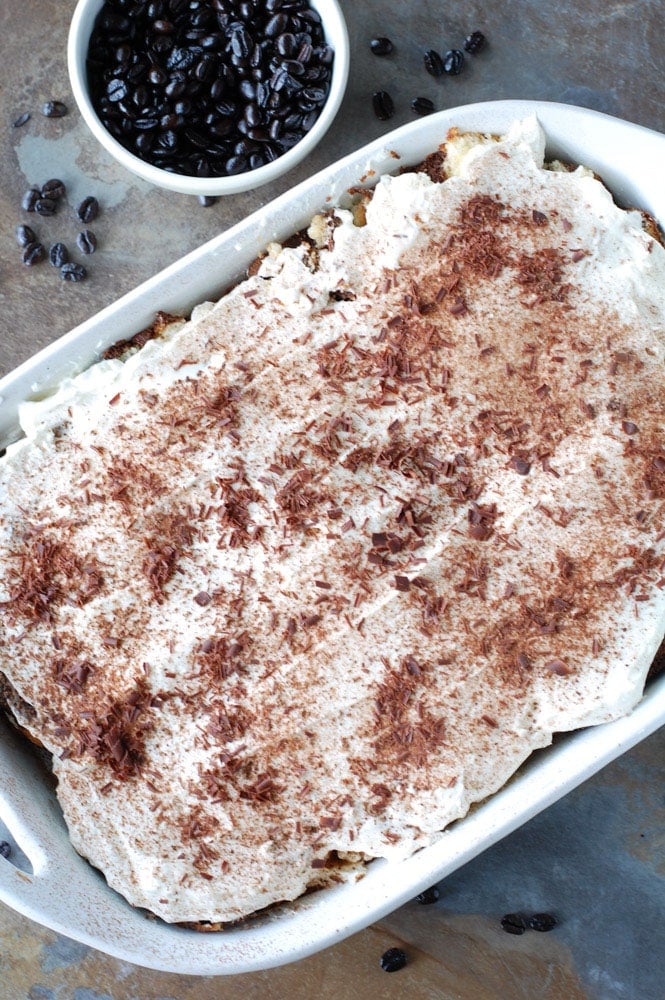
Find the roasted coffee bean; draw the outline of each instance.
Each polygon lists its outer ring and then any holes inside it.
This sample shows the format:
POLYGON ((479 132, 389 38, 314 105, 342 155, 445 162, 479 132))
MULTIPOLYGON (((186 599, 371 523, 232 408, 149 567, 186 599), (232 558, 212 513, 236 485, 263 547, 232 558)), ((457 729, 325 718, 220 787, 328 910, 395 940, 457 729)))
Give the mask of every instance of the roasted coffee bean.
POLYGON ((74 262, 67 262, 60 269, 61 278, 65 281, 70 282, 79 282, 85 279, 87 275, 86 268, 81 264, 74 262))
POLYGON ((423 905, 430 905, 435 903, 438 901, 440 894, 439 890, 436 886, 432 886, 420 893, 415 897, 417 902, 423 905))
POLYGON ((57 202, 55 199, 44 197, 39 197, 35 203, 35 212, 45 217, 51 216, 55 214, 57 207, 57 202))
POLYGON ((444 72, 444 63, 442 58, 439 53, 434 50, 428 50, 424 56, 424 65, 427 72, 434 77, 441 77, 444 72))
POLYGON ((108 82, 106 90, 106 95, 111 102, 116 102, 123 101, 128 95, 128 89, 125 81, 118 77, 114 77, 108 82))
POLYGON ((537 913, 530 916, 528 923, 531 929, 541 932, 550 932, 557 924, 557 920, 551 913, 537 913))
POLYGON ((95 235, 92 231, 85 229, 78 234, 76 242, 81 252, 87 255, 94 253, 97 247, 97 240, 95 235))
POLYGON ((12 125, 15 129, 23 126, 30 120, 31 116, 29 112, 24 112, 17 117, 13 120, 12 125))
POLYGON ((243 156, 234 155, 226 161, 225 166, 226 171, 229 175, 233 175, 244 172, 247 167, 247 159, 243 156))
POLYGON ((404 951, 399 948, 394 947, 389 949, 381 956, 380 965, 383 970, 390 973, 391 972, 398 971, 406 966, 407 962, 407 957, 404 951))
POLYGON ((247 59, 253 47, 253 40, 244 25, 240 23, 236 23, 233 27, 230 40, 232 53, 239 59, 247 59))
POLYGON ((60 268, 69 261, 69 253, 65 243, 59 242, 50 246, 48 254, 50 263, 54 266, 60 268))
POLYGON ((288 29, 290 20, 287 14, 281 13, 272 16, 265 26, 264 31, 265 34, 268 38, 277 37, 283 34, 288 29))
POLYGON ((426 115, 431 113, 435 110, 434 102, 428 98, 422 97, 418 97, 412 100, 411 105, 412 109, 419 115, 426 115))
POLYGON ((52 118, 59 118, 66 115, 68 111, 67 107, 63 102, 57 101, 46 101, 42 107, 42 113, 45 117, 52 118))
POLYGON ((479 31, 474 31, 465 38, 463 45, 465 51, 473 55, 478 54, 485 47, 486 39, 483 33, 479 31))
POLYGON ((77 218, 84 223, 92 222, 96 219, 99 213, 99 204, 97 199, 93 196, 88 196, 80 203, 76 211, 77 218))
POLYGON ((505 932, 515 935, 521 935, 527 930, 527 924, 525 919, 521 914, 513 913, 505 914, 501 919, 501 925, 505 932))
POLYGON ((164 89, 165 96, 170 99, 177 98, 184 94, 186 92, 187 86, 186 77, 178 73, 174 73, 169 79, 167 76, 168 82, 164 89))
POLYGON ((28 266, 32 266, 44 260, 46 253, 44 246, 39 242, 31 242, 23 249, 22 259, 23 263, 28 266))
POLYGON ((463 69, 464 63, 464 55, 462 51, 457 49, 447 51, 443 58, 443 64, 444 72, 449 75, 459 75, 463 69))
POLYGON ((66 191, 64 183, 55 177, 46 181, 41 188, 41 194, 42 198, 48 198, 56 201, 60 199, 65 195, 66 191))
POLYGON ((372 39, 370 43, 370 48, 373 54, 380 57, 386 56, 392 53, 394 48, 393 44, 389 38, 380 36, 372 39))
POLYGON ((381 120, 387 120, 393 116, 394 112, 394 103, 392 98, 388 92, 384 90, 380 90, 375 92, 372 97, 373 110, 377 118, 381 120))
POLYGON ((7 859, 11 856, 12 850, 10 843, 5 840, 0 840, 0 857, 7 859))
POLYGON ((32 243, 37 242, 37 236, 31 227, 20 223, 16 228, 15 232, 17 244, 21 247, 25 247, 32 243))
POLYGON ((22 197, 21 207, 28 212, 34 212, 37 201, 41 198, 41 191, 36 188, 29 188, 22 197))
POLYGON ((295 35, 291 32, 285 31, 276 39, 275 44, 276 51, 281 55, 288 58, 296 53, 297 43, 295 35))

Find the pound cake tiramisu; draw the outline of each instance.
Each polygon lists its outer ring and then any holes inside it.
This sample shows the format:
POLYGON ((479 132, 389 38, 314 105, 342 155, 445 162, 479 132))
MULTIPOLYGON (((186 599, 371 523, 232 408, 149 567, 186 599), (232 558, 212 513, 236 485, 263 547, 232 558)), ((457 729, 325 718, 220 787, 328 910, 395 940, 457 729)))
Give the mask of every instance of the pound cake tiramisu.
POLYGON ((544 163, 544 134, 530 118, 500 137, 452 135, 416 170, 385 177, 351 209, 332 209, 286 246, 271 246, 243 283, 141 346, 102 361, 20 413, 25 435, 0 462, 0 688, 12 719, 52 754, 57 790, 74 846, 131 902, 171 922, 228 922, 357 871, 372 857, 402 858, 432 841, 473 803, 499 789, 534 749, 550 744, 553 733, 614 719, 635 706, 663 632, 665 456, 665 252, 636 211, 621 210, 590 170, 544 163))

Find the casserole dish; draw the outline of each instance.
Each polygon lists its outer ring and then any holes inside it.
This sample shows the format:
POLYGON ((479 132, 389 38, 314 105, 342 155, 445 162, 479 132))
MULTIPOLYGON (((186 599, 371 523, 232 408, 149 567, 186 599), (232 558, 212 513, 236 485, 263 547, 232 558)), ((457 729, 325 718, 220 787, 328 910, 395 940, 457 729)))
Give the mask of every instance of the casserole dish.
MULTIPOLYGON (((665 721, 659 698, 663 682, 656 682, 631 716, 610 725, 568 737, 534 757, 504 789, 453 826, 434 843, 402 863, 372 863, 361 881, 308 896, 217 935, 204 935, 152 921, 117 897, 88 865, 75 856, 48 785, 28 755, 7 735, 1 747, 5 781, 0 814, 32 864, 30 876, 3 863, 0 872, 0 893, 10 905, 61 932, 130 961, 165 970, 200 974, 241 972, 294 960, 325 946, 375 920, 466 861, 539 811, 665 721)), ((465 131, 503 132, 513 120, 536 113, 550 140, 549 155, 584 163, 599 173, 623 204, 639 205, 658 218, 665 215, 656 180, 656 164, 664 142, 657 134, 584 110, 525 102, 505 102, 452 110, 400 129, 313 178, 256 215, 182 260, 61 340, 0 384, 5 401, 2 430, 5 443, 18 435, 14 410, 19 400, 46 392, 63 378, 92 363, 107 346, 149 324, 158 310, 186 314, 196 302, 220 296, 270 240, 280 240, 297 230, 329 202, 342 203, 346 190, 360 183, 370 184, 378 175, 421 160, 443 140, 450 125, 465 131)))

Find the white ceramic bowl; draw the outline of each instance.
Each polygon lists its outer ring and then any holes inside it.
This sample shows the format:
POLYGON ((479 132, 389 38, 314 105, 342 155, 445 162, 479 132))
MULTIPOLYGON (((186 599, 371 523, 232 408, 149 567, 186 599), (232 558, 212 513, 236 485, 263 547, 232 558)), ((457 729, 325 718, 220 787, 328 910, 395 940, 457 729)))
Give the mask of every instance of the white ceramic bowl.
MULTIPOLYGON (((504 787, 446 830, 438 841, 400 862, 377 861, 368 866, 364 879, 304 896, 225 932, 205 934, 149 919, 108 887, 102 877, 72 849, 51 782, 21 740, 0 720, 0 831, 17 846, 11 860, 0 859, 0 899, 26 916, 72 938, 132 963, 173 972, 202 975, 248 972, 294 961, 331 945, 384 916, 475 857, 665 723, 665 675, 652 682, 634 712, 616 722, 569 734, 533 756, 504 787)), ((536 113, 548 137, 548 155, 587 164, 601 176, 623 204, 643 207, 661 221, 665 220, 665 187, 662 182, 665 136, 593 111, 545 102, 503 101, 453 108, 411 123, 375 141, 299 185, 152 278, 57 341, 0 381, 0 447, 17 437, 17 404, 93 363, 109 345, 149 325, 158 310, 184 315, 198 302, 221 295, 270 240, 282 240, 301 228, 324 205, 343 201, 349 189, 418 162, 439 145, 452 125, 466 131, 504 132, 514 120, 536 113)))
POLYGON ((85 122, 102 146, 127 169, 154 185, 181 193, 199 196, 217 196, 233 194, 252 189, 274 180, 294 167, 306 157, 320 141, 334 120, 343 99, 349 72, 349 40, 345 22, 337 0, 310 0, 310 5, 320 14, 326 40, 335 52, 330 89, 326 101, 314 125, 298 143, 274 161, 257 169, 230 176, 202 178, 172 173, 151 164, 134 155, 118 142, 103 125, 94 108, 89 93, 86 64, 89 40, 95 20, 105 0, 78 0, 71 23, 68 38, 67 57, 70 80, 74 97, 85 122))

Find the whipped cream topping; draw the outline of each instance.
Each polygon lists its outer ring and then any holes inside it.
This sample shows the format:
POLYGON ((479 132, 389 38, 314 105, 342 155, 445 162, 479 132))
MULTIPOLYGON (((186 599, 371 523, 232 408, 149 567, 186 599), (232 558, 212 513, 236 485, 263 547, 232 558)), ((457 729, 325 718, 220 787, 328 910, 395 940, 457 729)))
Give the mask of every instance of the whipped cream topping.
POLYGON ((12 712, 53 754, 59 794, 74 846, 131 902, 172 921, 231 921, 353 871, 369 857, 406 857, 502 785, 534 749, 549 744, 553 733, 614 719, 634 707, 663 632, 665 252, 642 228, 640 213, 620 210, 589 170, 545 170, 543 130, 530 118, 500 138, 451 135, 434 168, 382 178, 364 207, 366 225, 342 208, 317 223, 324 245, 306 242, 268 254, 256 274, 124 360, 105 360, 20 413, 25 434, 0 463, 0 670, 12 712))

